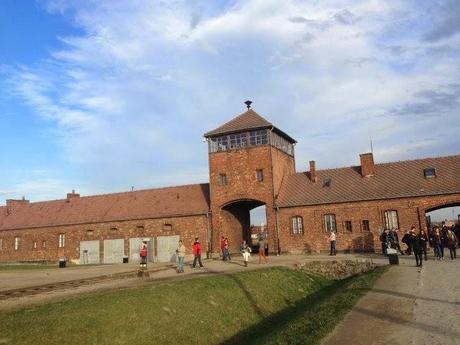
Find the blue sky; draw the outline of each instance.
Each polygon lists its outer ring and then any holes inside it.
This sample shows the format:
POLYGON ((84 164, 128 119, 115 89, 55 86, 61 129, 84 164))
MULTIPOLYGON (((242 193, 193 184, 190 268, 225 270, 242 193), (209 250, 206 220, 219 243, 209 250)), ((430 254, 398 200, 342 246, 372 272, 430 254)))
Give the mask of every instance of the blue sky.
POLYGON ((369 137, 373 140, 375 160, 381 162, 453 154, 460 152, 460 3, 456 1, 327 0, 323 1, 276 0, 220 1, 63 1, 2 0, 0 4, 0 146, 0 205, 5 199, 25 196, 33 201, 60 198, 73 188, 84 195, 153 187, 208 181, 207 152, 201 135, 244 111, 243 100, 253 99, 255 110, 299 141, 296 147, 297 170, 305 170, 309 160, 315 159, 318 169, 358 164, 358 154, 369 150, 369 137))

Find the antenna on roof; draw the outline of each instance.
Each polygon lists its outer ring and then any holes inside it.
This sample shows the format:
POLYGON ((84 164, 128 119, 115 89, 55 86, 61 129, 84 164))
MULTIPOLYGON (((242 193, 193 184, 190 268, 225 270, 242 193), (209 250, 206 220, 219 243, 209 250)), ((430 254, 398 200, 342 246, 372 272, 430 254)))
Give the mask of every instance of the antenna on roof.
POLYGON ((370 138, 370 148, 372 155, 373 153, 373 144, 371 136, 370 138))
POLYGON ((251 105, 253 102, 249 100, 248 100, 244 102, 246 104, 248 111, 251 107, 251 105))

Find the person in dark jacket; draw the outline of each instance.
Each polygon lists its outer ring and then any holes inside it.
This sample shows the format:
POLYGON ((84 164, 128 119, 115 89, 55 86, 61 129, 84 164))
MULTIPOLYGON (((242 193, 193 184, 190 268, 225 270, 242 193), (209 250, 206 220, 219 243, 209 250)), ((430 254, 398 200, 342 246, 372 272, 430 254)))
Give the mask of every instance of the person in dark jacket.
POLYGON ((201 259, 201 245, 198 237, 196 237, 192 247, 192 254, 194 255, 194 259, 192 267, 195 268, 196 266, 197 260, 201 268, 203 265, 201 259))
POLYGON ((388 241, 389 230, 387 229, 386 229, 381 233, 380 238, 382 249, 382 255, 387 255, 388 241))
POLYGON ((412 254, 412 250, 413 234, 415 235, 415 227, 412 227, 410 231, 406 232, 402 239, 402 242, 406 244, 407 247, 406 252, 407 255, 411 255, 412 254))
POLYGON ((394 229, 394 228, 390 230, 388 237, 389 240, 388 241, 391 248, 396 249, 402 254, 400 255, 404 255, 403 251, 401 249, 399 242, 398 229, 394 229))
POLYGON ((428 237, 426 233, 422 228, 419 233, 420 241, 422 248, 422 254, 424 255, 424 259, 426 262, 427 258, 427 246, 429 242, 429 241, 428 237))
POLYGON ((444 258, 444 250, 447 246, 448 239, 447 237, 448 229, 444 222, 442 222, 442 227, 440 232, 441 240, 441 247, 440 245, 441 251, 441 257, 444 258))
POLYGON ((414 253, 416 261, 416 266, 421 267, 423 266, 422 249, 423 246, 422 241, 421 234, 415 235, 415 231, 414 233, 411 233, 412 239, 411 243, 412 245, 412 249, 414 253))
POLYGON ((450 229, 448 229, 447 232, 447 246, 450 252, 450 255, 452 260, 456 259, 456 250, 458 243, 458 239, 454 232, 450 229))

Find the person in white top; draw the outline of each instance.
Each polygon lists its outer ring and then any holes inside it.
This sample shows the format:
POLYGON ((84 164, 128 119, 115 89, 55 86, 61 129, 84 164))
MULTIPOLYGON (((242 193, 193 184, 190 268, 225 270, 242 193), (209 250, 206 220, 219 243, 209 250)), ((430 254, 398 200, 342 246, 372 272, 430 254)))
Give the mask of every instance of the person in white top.
POLYGON ((328 239, 330 243, 330 256, 334 255, 335 257, 336 253, 336 235, 335 231, 331 231, 329 235, 328 239))

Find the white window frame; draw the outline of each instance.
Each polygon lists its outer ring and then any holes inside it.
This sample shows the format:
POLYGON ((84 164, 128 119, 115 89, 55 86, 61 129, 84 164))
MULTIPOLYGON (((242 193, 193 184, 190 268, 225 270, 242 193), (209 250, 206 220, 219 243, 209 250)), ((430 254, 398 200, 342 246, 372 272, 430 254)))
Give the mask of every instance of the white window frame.
POLYGON ((291 220, 292 232, 292 234, 296 235, 300 235, 304 234, 303 219, 301 216, 293 216, 291 220))
POLYGON ((336 219, 336 215, 334 214, 325 214, 324 216, 324 220, 325 228, 326 232, 337 232, 336 219))
POLYGON ((65 246, 65 234, 61 233, 60 235, 59 233, 58 243, 58 247, 60 248, 64 248, 65 246))
POLYGON ((19 250, 21 241, 20 238, 21 237, 15 237, 14 240, 14 250, 17 250, 15 251, 19 250))
POLYGON ((390 230, 394 228, 395 229, 399 229, 399 221, 398 214, 397 210, 387 210, 383 212, 385 213, 384 214, 385 228, 390 230))

